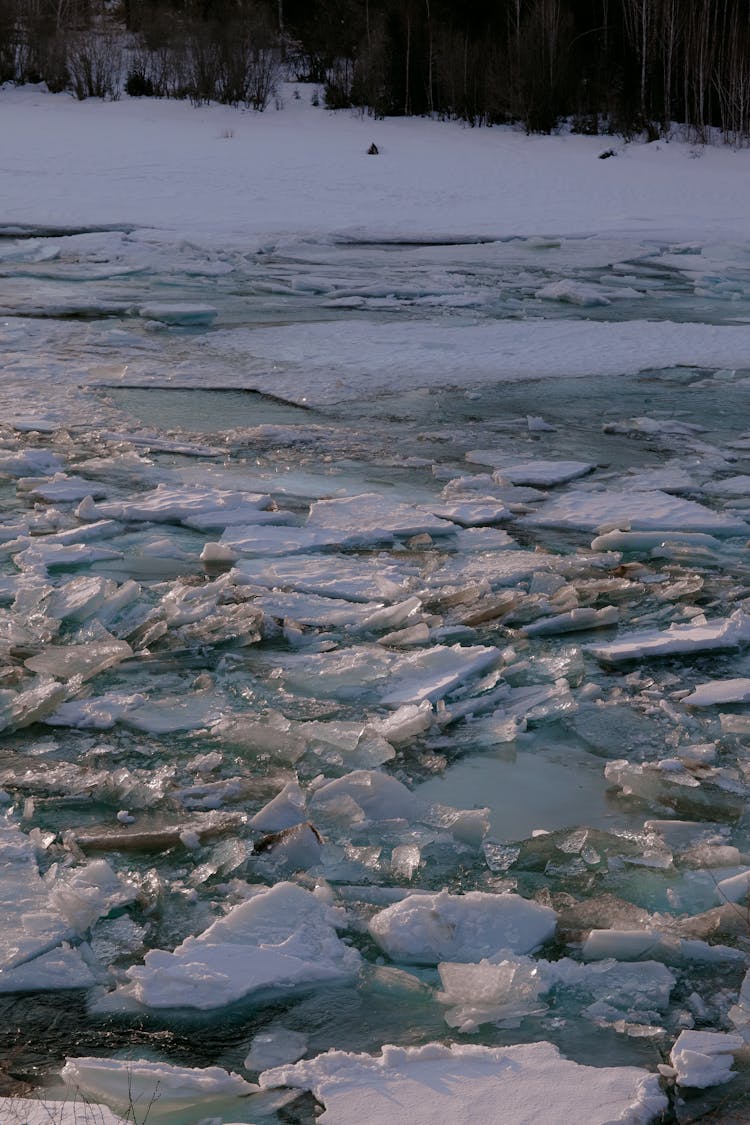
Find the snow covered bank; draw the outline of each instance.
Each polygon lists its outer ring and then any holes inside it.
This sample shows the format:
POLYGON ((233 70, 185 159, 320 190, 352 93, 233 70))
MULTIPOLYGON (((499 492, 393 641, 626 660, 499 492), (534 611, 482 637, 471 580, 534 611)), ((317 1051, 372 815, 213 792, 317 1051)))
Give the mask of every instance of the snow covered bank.
POLYGON ((461 124, 415 119, 377 120, 311 106, 309 88, 301 87, 298 101, 291 86, 283 90, 284 110, 259 114, 215 106, 193 109, 187 103, 125 98, 118 103, 78 102, 68 95, 49 95, 31 87, 0 90, 0 124, 4 141, 0 186, 3 223, 72 225, 131 224, 163 228, 189 238, 252 246, 284 233, 318 237, 325 234, 406 238, 624 233, 689 240, 696 233, 740 239, 750 235, 746 190, 750 153, 698 148, 681 143, 617 144, 617 159, 597 160, 609 137, 540 137, 505 128, 470 129, 461 124), (371 141, 378 143, 379 158, 366 156, 371 141))

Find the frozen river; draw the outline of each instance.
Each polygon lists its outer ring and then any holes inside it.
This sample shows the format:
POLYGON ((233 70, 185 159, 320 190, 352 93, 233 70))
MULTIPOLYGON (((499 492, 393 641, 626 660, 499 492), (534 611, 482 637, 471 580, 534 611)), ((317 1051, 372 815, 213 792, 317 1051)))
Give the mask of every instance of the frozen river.
MULTIPOLYGON (((146 230, 8 229, 0 234, 0 646, 0 800, 8 818, 0 823, 0 1094, 59 1084, 65 1058, 94 1055, 236 1071, 252 1084, 271 1067, 330 1051, 378 1053, 382 1045, 552 1043, 576 1064, 661 1073, 668 1121, 690 1122, 720 1103, 727 1113, 750 1100, 747 1048, 726 1040, 737 1074, 729 1086, 691 1082, 697 1063, 669 1053, 685 1030, 749 1035, 750 794, 750 247, 593 238, 411 244, 288 240, 249 254, 166 240, 146 230)), ((266 1092, 222 1087, 172 1102, 166 1070, 149 1122, 311 1122, 325 1082, 306 1073, 261 1079, 266 1092)), ((128 1108, 115 1077, 75 1072, 75 1088, 121 1112, 128 1108)))

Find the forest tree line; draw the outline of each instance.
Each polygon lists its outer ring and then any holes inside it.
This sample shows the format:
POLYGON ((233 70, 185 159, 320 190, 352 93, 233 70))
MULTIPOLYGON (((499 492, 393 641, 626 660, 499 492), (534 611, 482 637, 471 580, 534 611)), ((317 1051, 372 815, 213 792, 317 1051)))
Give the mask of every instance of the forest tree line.
POLYGON ((0 82, 46 82, 51 90, 71 89, 77 96, 117 97, 120 93, 187 98, 266 108, 280 76, 323 83, 326 103, 333 108, 358 107, 377 116, 411 114, 463 119, 473 125, 520 122, 530 131, 548 132, 567 119, 579 132, 664 135, 675 121, 687 126, 695 140, 704 140, 714 128, 734 145, 750 141, 750 0, 203 0, 0 0, 0 82))

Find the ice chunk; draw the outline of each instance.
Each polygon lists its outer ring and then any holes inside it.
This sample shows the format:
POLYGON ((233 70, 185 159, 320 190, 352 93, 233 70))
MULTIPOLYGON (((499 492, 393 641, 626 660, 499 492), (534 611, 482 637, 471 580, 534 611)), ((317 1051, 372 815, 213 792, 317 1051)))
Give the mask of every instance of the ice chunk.
POLYGON ((458 1121, 522 1125, 527 1122, 542 1122, 546 1125, 568 1125, 575 1120, 591 1125, 611 1125, 615 1121, 635 1125, 647 1125, 667 1107, 667 1099, 660 1091, 657 1077, 637 1067, 587 1067, 565 1060, 554 1045, 543 1042, 509 1047, 431 1044, 408 1048, 385 1045, 380 1056, 331 1051, 314 1059, 261 1073, 259 1081, 263 1088, 285 1085, 309 1090, 324 1104, 326 1125, 346 1125, 366 1121, 368 1125, 455 1125, 458 1121))
POLYGON ((703 487, 703 491, 706 495, 737 498, 744 498, 750 496, 750 475, 735 475, 706 483, 703 487))
POLYGON ((44 609, 49 616, 63 621, 82 622, 93 615, 116 593, 117 587, 115 583, 107 579, 95 576, 80 576, 72 579, 56 587, 43 602, 44 609))
POLYGON ((137 499, 96 503, 90 499, 84 500, 75 512, 79 519, 90 521, 106 518, 128 522, 152 522, 181 523, 193 518, 206 516, 219 521, 211 526, 222 527, 221 514, 225 512, 235 514, 244 510, 256 511, 269 507, 272 501, 268 495, 243 493, 236 491, 190 486, 176 486, 160 482, 152 491, 140 495, 137 499))
POLYGON ((94 481, 78 476, 60 472, 55 474, 50 478, 26 478, 19 487, 19 491, 29 492, 32 497, 37 497, 49 502, 78 502, 89 496, 96 498, 104 497, 107 493, 107 489, 94 481))
POLYGON ((136 899, 138 891, 136 886, 119 877, 104 859, 91 861, 83 866, 64 873, 55 881, 49 896, 49 904, 56 909, 76 934, 84 934, 95 921, 115 909, 131 903, 136 899))
POLYGON ((158 321, 169 326, 178 326, 197 327, 209 325, 213 322, 218 314, 217 309, 212 305, 182 303, 178 304, 150 303, 140 308, 139 314, 143 319, 158 321))
POLYGON ((247 1069, 260 1071, 278 1065, 295 1062, 305 1054, 308 1048, 308 1038, 306 1034, 279 1026, 273 1026, 255 1035, 252 1041, 250 1050, 243 1064, 247 1069))
POLYGON ((495 476, 502 483, 543 488, 565 483, 590 473, 595 469, 595 465, 578 461, 532 460, 512 462, 506 454, 499 450, 472 450, 465 455, 469 462, 490 466, 496 470, 495 476))
POLYGON ((738 903, 745 901, 750 897, 750 868, 732 876, 719 880, 716 887, 717 897, 721 902, 738 903))
POLYGON ((112 638, 108 641, 96 641, 83 645, 74 645, 70 646, 56 645, 50 646, 37 656, 29 658, 24 662, 26 667, 36 673, 45 674, 60 680, 69 680, 76 676, 84 681, 132 656, 133 652, 129 644, 112 638))
POLYGON ((482 646, 463 647, 457 644, 452 646, 436 645, 428 649, 406 654, 387 652, 376 646, 351 646, 342 651, 309 655, 290 655, 281 664, 282 679, 294 690, 329 698, 349 698, 360 695, 364 688, 379 694, 382 705, 396 709, 408 704, 434 703, 461 685, 472 680, 501 661, 503 650, 482 646))
POLYGON ((99 979, 84 959, 79 950, 64 943, 55 949, 0 973, 0 993, 56 991, 74 989, 87 989, 98 983, 99 979))
POLYGON ((697 685, 682 701, 686 706, 699 708, 731 703, 742 703, 750 701, 750 678, 733 678, 733 679, 709 681, 697 685))
POLYGON ((18 568, 25 571, 37 571, 72 568, 99 561, 108 561, 123 557, 119 551, 90 544, 77 543, 69 544, 46 542, 40 539, 35 539, 30 546, 14 555, 13 561, 18 568))
POLYGON ((491 894, 475 891, 459 896, 444 891, 433 895, 412 895, 375 915, 368 929, 375 940, 393 960, 409 963, 435 964, 441 961, 473 962, 491 956, 502 950, 524 953, 530 952, 552 937, 556 924, 556 914, 552 909, 511 894, 491 894))
POLYGON ((481 497, 476 499, 455 502, 436 507, 435 514, 440 517, 465 528, 479 527, 494 524, 510 518, 511 514, 507 507, 494 497, 481 497))
POLYGON ((726 1083, 736 1076, 731 1070, 734 1053, 745 1047, 745 1040, 739 1035, 718 1032, 685 1030, 679 1036, 672 1048, 670 1059, 676 1073, 675 1079, 678 1086, 684 1087, 705 1088, 726 1083))
MULTIPOLYGON (((612 929, 593 929, 583 946, 582 955, 585 960, 602 960, 610 958, 627 961, 636 960, 662 960, 665 953, 669 953, 670 939, 657 931, 637 929, 629 930, 612 929)), ((678 944, 672 938, 671 945, 678 944)))
POLYGON ((707 535, 700 531, 681 531, 677 528, 664 528, 656 531, 606 531, 591 541, 591 551, 650 551, 660 547, 663 542, 683 543, 687 547, 704 547, 711 551, 721 547, 721 541, 712 535, 707 535))
POLYGON ((737 609, 730 617, 713 619, 702 623, 681 625, 674 624, 664 631, 654 629, 633 632, 623 638, 608 644, 587 646, 587 650, 603 664, 616 664, 637 659, 647 659, 670 655, 737 648, 750 642, 750 616, 737 609))
POLYGON ((100 1002, 111 1011, 134 1001, 148 1008, 194 1008, 205 1010, 224 1006, 256 992, 352 977, 360 965, 360 955, 337 937, 336 926, 340 924, 337 914, 310 893, 291 883, 281 882, 269 889, 263 888, 196 937, 188 937, 172 952, 155 949, 146 954, 144 965, 131 967, 125 974, 129 981, 100 1002))
POLYGON ((540 1001, 539 996, 548 990, 548 985, 534 959, 518 957, 496 963, 483 960, 477 964, 443 963, 438 966, 442 989, 436 996, 439 1001, 450 1006, 445 1015, 446 1023, 464 1033, 476 1031, 481 1024, 486 1022, 513 1021, 513 1026, 525 1015, 543 1013, 547 1005, 540 1001))
POLYGON ((404 657, 394 664, 392 675, 392 687, 380 698, 383 705, 398 708, 406 704, 417 704, 427 701, 435 703, 463 683, 474 678, 499 663, 502 657, 501 650, 482 646, 476 646, 464 648, 459 645, 447 646, 437 646, 413 656, 404 657))
POLYGON ((59 456, 50 450, 29 448, 24 450, 18 449, 12 450, 4 449, 0 450, 0 475, 21 478, 59 472, 62 468, 62 462, 59 456))
POLYGON ((616 529, 633 531, 686 532, 700 532, 718 536, 733 536, 748 535, 748 525, 745 521, 729 514, 716 512, 696 502, 673 496, 657 490, 640 492, 592 491, 571 490, 541 504, 537 511, 524 517, 520 522, 530 526, 567 528, 584 531, 616 529))
POLYGON ((305 554, 316 550, 349 545, 348 537, 337 532, 325 529, 278 526, 242 525, 226 527, 218 544, 223 548, 231 549, 241 555, 260 556, 284 556, 299 553, 305 554))
POLYGON ((237 585, 249 584, 296 591, 357 602, 392 601, 401 599, 407 591, 408 586, 413 580, 413 569, 404 564, 397 564, 387 557, 366 557, 329 555, 324 557, 300 555, 292 561, 242 560, 231 573, 230 580, 237 585))
POLYGON ((205 1103, 231 1098, 243 1098, 259 1092, 259 1087, 232 1073, 218 1067, 198 1068, 183 1067, 141 1059, 123 1059, 91 1057, 67 1058, 61 1077, 71 1091, 102 1101, 125 1113, 149 1116, 155 1111, 158 1116, 195 1107, 195 1112, 204 1116, 205 1103))
POLYGON ((291 874, 298 871, 303 871, 320 864, 323 845, 323 839, 317 830, 310 822, 295 825, 264 837, 256 842, 253 851, 253 855, 260 858, 257 862, 257 867, 266 874, 271 873, 277 877, 282 873, 291 874))
POLYGON ((365 819, 377 821, 398 818, 409 820, 414 819, 422 805, 416 797, 398 780, 386 774, 367 770, 356 770, 324 784, 316 790, 311 801, 311 810, 336 816, 339 810, 347 808, 354 817, 362 815, 365 819))
POLYGON ((605 306, 610 304, 611 300, 598 285, 589 285, 569 279, 563 279, 559 281, 549 283, 537 290, 535 296, 544 300, 552 300, 582 306, 605 306))
POLYGON ((296 781, 289 781, 278 794, 250 819, 249 823, 251 828, 258 830, 276 832, 301 823, 305 820, 306 814, 305 809, 306 799, 304 793, 296 781))
POLYGON ((434 721, 434 712, 432 704, 428 699, 419 704, 407 704, 399 708, 386 718, 371 721, 371 725, 389 742, 396 746, 400 746, 410 742, 415 738, 429 730, 434 721))
POLYGON ((552 635, 607 627, 617 624, 619 620, 619 610, 613 606, 606 606, 600 609, 586 607, 574 609, 564 613, 543 618, 523 627, 521 631, 528 636, 552 635))
POLYGON ((39 874, 33 841, 10 822, 2 821, 0 825, 0 911, 3 921, 0 933, 0 985, 9 990, 87 987, 93 982, 91 973, 78 952, 64 943, 84 934, 93 922, 110 910, 133 900, 136 889, 121 881, 103 860, 66 871, 61 876, 52 868, 44 881, 39 874))
POLYGON ((282 593, 276 592, 254 598, 254 605, 270 617, 281 619, 289 618, 303 625, 345 627, 370 627, 370 619, 377 610, 382 608, 382 603, 360 603, 312 594, 306 594, 294 592, 282 593))
POLYGON ((699 776, 688 770, 680 760, 676 758, 637 765, 622 759, 610 761, 605 767, 605 779, 620 787, 625 796, 634 794, 648 801, 661 803, 692 816, 698 811, 705 816, 736 817, 741 816, 750 793, 744 783, 718 769, 702 769, 699 776))
POLYGON ((455 529, 452 523, 435 515, 431 509, 392 501, 378 493, 366 493, 348 497, 317 501, 312 504, 306 526, 311 529, 341 532, 348 544, 376 542, 397 537, 407 537, 425 533, 434 536, 452 534, 455 529))

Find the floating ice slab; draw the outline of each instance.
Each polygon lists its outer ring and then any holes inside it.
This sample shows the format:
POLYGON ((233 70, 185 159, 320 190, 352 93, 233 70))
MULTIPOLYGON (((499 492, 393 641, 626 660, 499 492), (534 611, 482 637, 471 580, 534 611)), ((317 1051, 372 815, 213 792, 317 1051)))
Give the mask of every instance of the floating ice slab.
POLYGON ((348 544, 348 537, 343 533, 304 527, 265 525, 239 525, 227 527, 219 541, 222 547, 229 548, 239 555, 262 556, 282 556, 344 546, 348 544))
POLYGON ((544 1042, 510 1047, 428 1044, 421 1047, 403 1048, 385 1045, 380 1056, 331 1051, 314 1059, 263 1072, 259 1080, 262 1087, 290 1086, 310 1090, 327 1108, 320 1120, 327 1125, 346 1125, 366 1121, 368 1125, 456 1125, 456 1121, 481 1122, 485 1125, 526 1125, 531 1122, 559 1125, 580 1121, 590 1125, 647 1125, 668 1106, 659 1088, 657 1076, 635 1067, 599 1068, 583 1066, 564 1059, 554 1045, 544 1042))
POLYGON ((568 612, 544 618, 523 627, 522 632, 527 636, 553 635, 606 627, 617 624, 620 615, 618 609, 612 606, 606 606, 598 610, 588 607, 578 608, 568 612))
POLYGON ((610 305, 611 301, 600 286, 578 282, 568 279, 564 279, 556 282, 550 282, 536 291, 536 297, 545 300, 558 301, 586 307, 610 305))
POLYGON ((76 677, 87 680, 133 655, 131 647, 125 642, 112 638, 108 641, 97 641, 84 645, 66 646, 62 645, 50 646, 37 656, 29 658, 24 662, 26 667, 39 674, 48 675, 56 679, 67 680, 76 677))
POLYGON ((487 581, 492 588, 512 586, 536 572, 554 568, 557 561, 554 556, 530 550, 499 550, 491 552, 480 551, 474 556, 466 557, 461 555, 449 559, 429 574, 426 584, 432 589, 441 589, 448 586, 456 586, 487 581))
POLYGON ((489 894, 475 891, 459 896, 444 891, 434 895, 412 895, 375 915, 368 929, 375 940, 393 960, 409 963, 435 964, 441 961, 473 962, 491 956, 503 950, 526 954, 548 940, 554 935, 557 916, 552 909, 511 894, 489 894))
POLYGON ((189 937, 172 952, 155 949, 146 954, 143 966, 133 966, 125 973, 129 981, 100 1002, 109 1009, 139 1005, 149 1008, 194 1008, 206 1010, 224 1006, 253 993, 343 979, 355 975, 360 964, 360 954, 337 938, 338 915, 308 892, 291 883, 279 883, 269 889, 264 888, 234 908, 197 937, 189 937))
POLYGON ((586 475, 597 467, 591 463, 576 461, 534 460, 514 462, 508 460, 507 454, 494 450, 473 450, 466 454, 466 458, 469 462, 490 466, 496 470, 496 478, 501 483, 545 488, 563 484, 586 475))
POLYGON ((2 449, 0 453, 0 474, 19 478, 61 472, 63 463, 58 455, 44 449, 8 450, 2 449))
POLYGON ((79 519, 90 521, 106 518, 129 522, 156 522, 177 523, 186 522, 192 518, 210 516, 215 522, 211 526, 220 527, 222 513, 234 514, 244 511, 251 512, 268 508, 271 503, 270 497, 220 489, 204 489, 194 486, 174 486, 161 483, 155 489, 132 500, 102 502, 98 503, 90 499, 84 500, 75 512, 79 519))
POLYGON ((78 949, 69 947, 64 942, 61 946, 13 968, 4 970, 0 975, 0 993, 35 992, 77 989, 87 989, 98 983, 99 979, 86 962, 78 949))
POLYGON ((739 1035, 717 1032, 685 1030, 681 1033, 673 1046, 670 1057, 672 1066, 676 1072, 675 1079, 677 1085, 682 1087, 705 1088, 726 1083, 735 1077, 736 1073, 731 1070, 735 1053, 745 1047, 745 1040, 739 1035))
POLYGON ((203 304, 175 304, 151 303, 141 307, 138 314, 145 319, 159 321, 167 325, 197 327, 211 324, 216 318, 218 311, 214 306, 203 304))
POLYGON ((592 551, 605 551, 646 552, 659 548, 665 541, 700 548, 721 549, 721 541, 715 537, 704 533, 682 532, 673 528, 657 530, 658 531, 630 531, 612 530, 595 537, 591 544, 592 551))
POLYGON ((39 480, 34 478, 23 481, 23 491, 49 502, 74 502, 81 501, 89 496, 99 498, 106 495, 107 489, 97 482, 78 476, 65 474, 61 472, 48 479, 39 480))
POLYGON ((270 617, 281 619, 290 618, 304 625, 319 626, 361 627, 366 625, 372 614, 383 607, 383 603, 360 603, 312 594, 290 592, 262 595, 254 599, 254 605, 270 617))
POLYGON ((311 810, 315 813, 332 813, 335 817, 342 806, 350 818, 363 815, 365 819, 378 821, 396 818, 411 820, 417 816, 421 804, 413 794, 398 780, 386 774, 367 770, 357 770, 326 783, 316 790, 311 801, 311 810))
POLYGON ((3 922, 0 932, 0 967, 7 989, 88 987, 92 982, 91 974, 78 953, 63 943, 84 934, 92 923, 113 908, 132 901, 136 891, 119 880, 108 864, 101 860, 66 872, 55 881, 44 881, 39 874, 33 841, 11 823, 1 822, 0 827, 0 912, 3 922))
POLYGON ((47 543, 40 539, 32 539, 26 548, 15 555, 13 561, 19 569, 29 571, 51 569, 67 569, 95 562, 122 558, 121 553, 113 549, 78 543, 68 545, 57 543, 47 543))
POLYGON ((438 1001, 451 1006, 446 1011, 446 1023, 465 1033, 473 1033, 484 1023, 511 1020, 514 1027, 523 1016, 543 1013, 548 1006, 539 997, 551 987, 538 964, 529 957, 499 958, 496 964, 485 960, 475 964, 444 962, 438 966, 442 989, 437 995, 438 1001))
POLYGON ((396 537, 406 537, 424 533, 436 536, 453 534, 456 528, 449 520, 438 518, 431 509, 393 501, 378 493, 366 493, 355 496, 317 501, 312 504, 306 526, 311 529, 343 532, 346 542, 375 542, 396 537))
POLYGON ((501 650, 484 646, 437 646, 417 652, 406 654, 387 652, 377 646, 360 645, 334 652, 309 655, 291 655, 283 661, 282 678, 292 689, 331 698, 348 698, 361 696, 365 692, 376 694, 383 705, 394 708, 407 704, 420 704, 425 701, 436 702, 460 685, 470 681, 497 664, 501 658, 501 650))
POLYGON ((589 965, 567 958, 553 961, 512 954, 506 951, 476 963, 441 963, 438 968, 443 990, 436 998, 448 1006, 445 1016, 448 1025, 472 1034, 484 1023, 511 1020, 514 1026, 526 1015, 543 1012, 547 1006, 542 997, 553 988, 572 989, 575 993, 616 1008, 624 1015, 631 1010, 663 1010, 668 1007, 676 976, 663 965, 653 961, 642 961, 637 964, 622 964, 612 959, 589 965))
POLYGON ((531 526, 567 528, 584 531, 594 531, 607 528, 636 531, 683 531, 702 532, 719 536, 738 536, 748 534, 749 527, 746 521, 729 514, 715 512, 701 504, 656 490, 640 492, 592 491, 571 490, 542 504, 537 511, 524 517, 520 523, 531 526))
POLYGON ((494 524, 510 518, 511 513, 503 503, 492 497, 483 497, 475 500, 458 501, 442 505, 435 508, 435 515, 466 528, 480 527, 494 524))
POLYGON ((286 1063, 294 1063, 305 1054, 308 1048, 308 1036, 303 1033, 282 1027, 276 1026, 259 1033, 252 1040, 251 1049, 244 1062, 244 1066, 250 1070, 263 1070, 286 1063))
POLYGON ((750 678, 735 678, 731 679, 710 681, 696 685, 692 692, 681 701, 687 706, 699 708, 714 706, 723 704, 742 703, 750 701, 750 678))
POLYGON ((750 475, 735 475, 706 483, 703 487, 703 491, 708 495, 713 496, 736 498, 750 497, 750 475))
POLYGON ((730 617, 714 619, 700 624, 672 625, 666 630, 647 630, 632 633, 622 639, 608 644, 587 646, 587 650, 603 664, 616 664, 628 661, 704 651, 715 651, 737 648, 750 642, 750 617, 737 609, 730 617))
POLYGON ((241 560, 230 574, 231 581, 236 585, 250 584, 284 589, 359 602, 397 600, 405 595, 414 579, 415 569, 407 564, 396 563, 386 556, 366 557, 328 555, 324 557, 298 555, 291 561, 241 560))
POLYGON ((159 1117, 168 1113, 192 1107, 199 1113, 203 1103, 229 1098, 244 1098, 259 1092, 259 1087, 235 1074, 218 1067, 198 1068, 183 1067, 141 1059, 122 1059, 91 1057, 67 1058, 61 1073, 63 1080, 70 1089, 109 1104, 122 1111, 159 1117))

